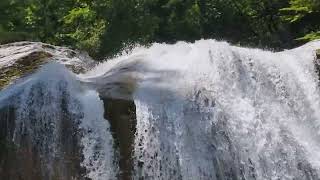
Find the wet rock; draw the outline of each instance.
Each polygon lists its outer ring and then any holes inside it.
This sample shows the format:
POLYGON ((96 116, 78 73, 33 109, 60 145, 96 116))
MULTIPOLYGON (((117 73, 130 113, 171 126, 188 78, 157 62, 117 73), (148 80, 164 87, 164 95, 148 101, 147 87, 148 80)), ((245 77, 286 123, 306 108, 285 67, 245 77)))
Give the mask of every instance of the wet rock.
POLYGON ((75 73, 81 73, 93 67, 95 63, 87 54, 76 51, 63 47, 59 47, 46 44, 38 42, 20 42, 16 43, 6 44, 0 46, 0 90, 6 86, 10 84, 19 78, 27 75, 35 71, 42 65, 49 62, 54 61, 63 64, 70 69, 75 73))
POLYGON ((119 161, 120 173, 118 177, 122 180, 128 180, 132 179, 133 163, 132 155, 133 153, 134 140, 136 129, 136 109, 135 105, 133 101, 120 99, 102 98, 104 103, 105 111, 105 118, 109 121, 111 128, 112 134, 115 141, 116 147, 119 151, 120 155, 119 161))
MULTIPOLYGON (((0 179, 11 180, 41 180, 45 179, 60 180, 67 180, 74 179, 85 180, 86 170, 80 165, 83 159, 82 150, 80 143, 80 137, 81 133, 77 122, 80 118, 68 110, 67 105, 68 93, 63 91, 60 106, 62 114, 58 119, 60 130, 59 137, 61 140, 57 151, 59 154, 52 162, 50 166, 46 163, 46 158, 43 152, 40 152, 39 147, 33 143, 34 139, 28 134, 20 134, 21 143, 17 143, 13 141, 16 122, 17 107, 12 103, 19 100, 18 96, 11 97, 8 103, 4 102, 0 108, 0 179)), ((75 73, 80 73, 86 71, 94 66, 95 62, 87 55, 64 47, 59 47, 37 42, 20 42, 10 44, 0 45, 0 91, 8 85, 13 83, 18 79, 29 75, 37 70, 43 65, 50 62, 57 62, 63 64, 75 73)), ((36 122, 42 119, 35 119, 32 113, 27 118, 32 119, 36 122)), ((47 127, 40 128, 45 132, 47 127)), ((36 88, 39 92, 42 88, 36 88)), ((37 109, 32 110, 37 112, 37 109)))
POLYGON ((320 49, 317 49, 316 52, 316 57, 319 61, 320 59, 320 49))
MULTIPOLYGON (((18 135, 20 140, 19 143, 14 142, 14 131, 16 131, 17 107, 9 105, 0 108, 0 179, 11 180, 41 180, 45 179, 60 180, 68 180, 73 179, 82 180, 86 180, 85 174, 86 170, 81 165, 83 157, 80 142, 80 133, 77 122, 81 117, 69 111, 67 101, 68 95, 65 92, 59 106, 61 112, 63 112, 57 121, 59 125, 59 148, 55 150, 59 155, 52 159, 49 165, 47 158, 51 154, 46 154, 39 149, 42 142, 39 138, 37 139, 26 132, 18 135), (33 141, 39 141, 35 144, 33 141)), ((37 126, 38 121, 42 119, 35 119, 34 113, 29 113, 25 118, 34 120, 32 126, 33 127, 37 126)), ((43 139, 47 139, 49 135, 44 134, 49 131, 48 127, 44 126, 40 128, 43 130, 43 139)), ((35 129, 33 133, 39 133, 35 129)))
POLYGON ((314 62, 316 70, 317 71, 319 80, 320 80, 320 49, 317 49, 315 53, 315 61, 314 62))

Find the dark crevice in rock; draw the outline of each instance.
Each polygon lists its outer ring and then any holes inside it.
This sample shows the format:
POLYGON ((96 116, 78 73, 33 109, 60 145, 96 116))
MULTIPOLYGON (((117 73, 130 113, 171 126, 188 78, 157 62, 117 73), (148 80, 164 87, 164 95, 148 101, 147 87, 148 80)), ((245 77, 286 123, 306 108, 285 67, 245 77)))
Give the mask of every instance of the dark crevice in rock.
POLYGON ((136 109, 135 105, 133 101, 126 100, 116 99, 103 98, 105 111, 105 118, 109 121, 111 128, 112 135, 115 140, 115 144, 119 150, 120 154, 119 163, 120 170, 119 179, 124 180, 128 180, 132 179, 133 161, 132 157, 133 151, 134 140, 136 129, 136 109))
POLYGON ((315 66, 318 76, 319 82, 320 80, 320 49, 317 49, 315 53, 315 61, 314 62, 315 66))

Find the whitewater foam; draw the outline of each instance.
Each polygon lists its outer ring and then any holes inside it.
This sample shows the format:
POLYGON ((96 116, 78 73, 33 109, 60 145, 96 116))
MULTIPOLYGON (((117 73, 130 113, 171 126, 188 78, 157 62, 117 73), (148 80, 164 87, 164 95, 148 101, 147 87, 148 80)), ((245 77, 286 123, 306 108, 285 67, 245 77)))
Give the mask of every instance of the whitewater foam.
MULTIPOLYGON (((319 90, 316 72, 313 63, 315 47, 319 47, 319 42, 313 42, 303 47, 278 53, 253 49, 234 47, 226 43, 209 40, 205 40, 190 44, 181 42, 173 45, 156 44, 147 49, 138 48, 122 62, 136 61, 138 65, 134 66, 131 76, 135 76, 136 84, 133 98, 137 107, 137 131, 135 145, 135 180, 140 178, 147 179, 318 179, 320 160, 318 151, 319 147, 318 124, 320 119, 319 112, 319 90)), ((91 81, 102 81, 109 78, 107 73, 103 78, 91 79, 91 81)), ((107 62, 100 66, 109 66, 107 62)))

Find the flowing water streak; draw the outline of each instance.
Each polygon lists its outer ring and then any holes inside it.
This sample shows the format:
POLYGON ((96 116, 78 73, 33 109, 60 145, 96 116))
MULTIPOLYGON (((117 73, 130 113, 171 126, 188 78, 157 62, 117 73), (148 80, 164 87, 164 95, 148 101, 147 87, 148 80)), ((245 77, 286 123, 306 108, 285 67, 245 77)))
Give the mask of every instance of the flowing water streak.
POLYGON ((137 160, 136 169, 142 173, 138 175, 149 179, 319 179, 320 163, 319 125, 320 119, 319 89, 313 62, 312 48, 307 46, 287 52, 275 53, 260 50, 232 47, 225 43, 210 41, 199 41, 194 44, 181 43, 173 46, 161 45, 155 45, 145 52, 151 72, 160 71, 166 71, 171 73, 164 73, 155 79, 144 78, 138 87, 135 98, 137 106, 137 123, 136 156, 137 160))
POLYGON ((115 153, 113 149, 113 140, 110 132, 108 121, 104 119, 104 111, 102 103, 98 95, 95 91, 84 89, 79 83, 75 76, 70 73, 63 65, 52 63, 43 67, 40 71, 25 79, 16 86, 10 87, 1 94, 1 100, 4 104, 9 102, 5 100, 9 99, 16 109, 16 119, 13 140, 18 146, 28 146, 33 149, 40 156, 42 177, 45 179, 51 179, 55 177, 59 177, 59 179, 68 179, 72 177, 81 177, 81 169, 76 169, 75 174, 80 174, 76 176, 72 175, 68 176, 71 172, 71 167, 65 167, 68 161, 76 163, 75 158, 86 169, 85 176, 94 180, 116 179, 118 169, 116 163, 115 153))
POLYGON ((101 101, 97 92, 91 90, 84 94, 80 94, 78 98, 80 99, 83 109, 84 117, 82 122, 80 126, 85 132, 85 134, 81 141, 84 147, 83 149, 84 159, 82 164, 89 172, 87 176, 93 180, 103 180, 108 179, 112 180, 117 178, 118 172, 117 158, 115 157, 116 153, 113 148, 113 140, 110 131, 110 126, 107 120, 104 119, 104 115, 103 102, 101 101))

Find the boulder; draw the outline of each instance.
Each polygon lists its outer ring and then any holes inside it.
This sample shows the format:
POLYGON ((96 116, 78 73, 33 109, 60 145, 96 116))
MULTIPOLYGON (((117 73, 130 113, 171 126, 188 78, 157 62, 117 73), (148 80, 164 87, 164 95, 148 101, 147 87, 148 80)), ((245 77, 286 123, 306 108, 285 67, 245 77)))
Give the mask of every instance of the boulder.
MULTIPOLYGON (((13 142, 13 132, 15 128, 16 114, 16 108, 10 104, 0 107, 0 179, 23 179, 28 180, 55 179, 63 180, 74 179, 85 180, 85 170, 81 166, 82 157, 78 129, 78 124, 74 123, 79 118, 73 117, 72 113, 67 111, 64 103, 68 97, 66 92, 61 94, 66 94, 66 97, 62 97, 61 108, 64 113, 61 117, 61 152, 63 152, 59 159, 52 160, 55 166, 51 173, 47 172, 46 165, 43 164, 43 157, 30 142, 30 136, 24 135, 23 143, 18 145, 13 142)), ((60 47, 38 42, 20 42, 0 45, 0 91, 20 78, 25 77, 33 73, 43 65, 52 62, 57 62, 64 65, 75 73, 82 73, 95 66, 95 62, 87 54, 64 47, 60 47)))
POLYGON ((75 73, 81 73, 93 67, 95 63, 87 54, 83 53, 63 47, 53 46, 48 44, 37 42, 20 42, 16 43, 12 43, 3 45, 0 46, 0 90, 14 81, 19 78, 27 75, 33 72, 38 69, 42 65, 52 61, 58 62, 64 65, 75 73))
MULTIPOLYGON (((0 179, 12 179, 39 180, 43 179, 64 180, 73 179, 86 180, 86 170, 81 166, 82 158, 80 140, 81 133, 78 129, 77 116, 68 110, 65 103, 68 98, 68 92, 65 92, 61 102, 61 111, 64 115, 60 117, 61 135, 61 142, 59 151, 63 152, 60 158, 52 160, 54 167, 51 172, 47 172, 47 168, 48 164, 43 164, 44 160, 41 154, 31 142, 30 137, 26 134, 23 140, 24 143, 17 145, 12 141, 15 128, 16 116, 16 108, 10 104, 0 107, 0 179)), ((63 47, 59 47, 37 42, 19 42, 4 45, 0 45, 0 91, 20 78, 30 75, 43 65, 50 62, 57 62, 64 65, 76 74, 83 73, 97 64, 87 54, 83 53, 63 47)), ((130 91, 133 87, 134 79, 130 80, 132 69, 129 74, 121 71, 128 70, 119 68, 114 73, 117 75, 108 74, 110 83, 99 86, 92 84, 99 92, 104 105, 105 112, 104 117, 109 121, 112 134, 115 141, 115 145, 119 151, 119 166, 120 170, 119 179, 128 180, 132 178, 133 162, 132 157, 136 122, 134 102, 129 98, 122 98, 124 94, 131 94, 130 91), (105 90, 110 86, 119 87, 108 91, 105 90), (118 93, 121 99, 116 99, 118 93)), ((87 84, 91 86, 91 82, 87 84)))

